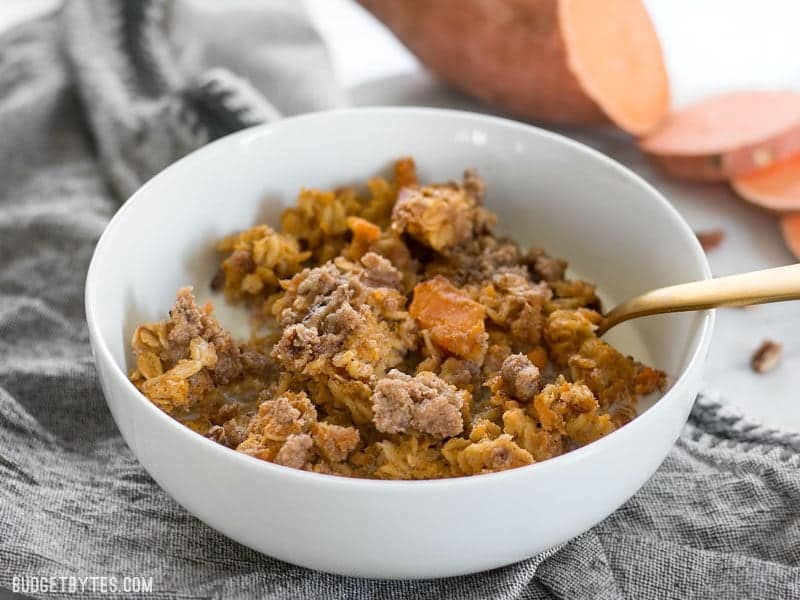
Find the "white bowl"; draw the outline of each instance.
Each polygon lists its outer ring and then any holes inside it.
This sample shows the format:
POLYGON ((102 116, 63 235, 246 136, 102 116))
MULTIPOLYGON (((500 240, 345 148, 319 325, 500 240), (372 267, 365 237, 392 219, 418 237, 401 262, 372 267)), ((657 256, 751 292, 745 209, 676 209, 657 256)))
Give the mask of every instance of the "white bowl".
POLYGON ((115 215, 97 245, 86 283, 86 313, 97 367, 110 410, 126 442, 156 482, 189 511, 218 531, 258 551, 299 565, 339 574, 383 578, 421 578, 451 576, 499 567, 555 547, 597 524, 637 491, 664 460, 686 420, 695 398, 712 330, 713 313, 688 313, 642 319, 613 331, 615 344, 671 374, 672 386, 658 401, 629 425, 586 447, 538 464, 499 473, 447 480, 395 482, 350 479, 292 470, 238 453, 199 436, 164 414, 139 393, 125 376, 133 363, 128 344, 135 324, 164 318, 179 287, 191 283, 204 292, 217 264, 212 244, 222 236, 264 220, 274 223, 302 186, 326 187, 361 181, 387 168, 400 155, 414 155, 423 181, 457 179, 465 167, 476 167, 487 183, 489 207, 498 213, 502 232, 569 260, 575 271, 598 284, 610 302, 659 286, 709 277, 707 261, 692 231, 666 200, 640 178, 603 155, 563 137, 513 121, 460 112, 412 108, 375 108, 316 113, 246 130, 216 142, 175 163, 143 186, 115 215))

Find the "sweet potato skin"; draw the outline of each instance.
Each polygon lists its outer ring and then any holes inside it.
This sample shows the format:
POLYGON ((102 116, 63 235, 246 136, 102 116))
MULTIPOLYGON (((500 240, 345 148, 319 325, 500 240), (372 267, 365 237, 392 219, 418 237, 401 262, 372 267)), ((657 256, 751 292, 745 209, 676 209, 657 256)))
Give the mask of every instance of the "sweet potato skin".
POLYGON ((662 171, 672 177, 680 180, 703 183, 727 182, 728 176, 722 165, 722 159, 721 155, 699 156, 660 156, 655 154, 645 153, 650 162, 662 171))
POLYGON ((558 0, 505 0, 497 3, 473 0, 358 0, 391 30, 431 70, 453 86, 489 104, 503 108, 519 116, 553 123, 588 124, 607 122, 607 118, 597 104, 586 95, 577 79, 569 69, 565 46, 559 29, 558 0))
POLYGON ((706 182, 724 182, 730 179, 745 176, 793 154, 800 152, 800 124, 775 138, 729 151, 701 156, 662 155, 646 152, 651 162, 673 177, 687 181, 706 182))
POLYGON ((800 94, 783 91, 756 91, 752 92, 739 92, 708 98, 673 113, 659 128, 640 140, 639 146, 655 164, 674 177, 691 181, 718 182, 741 176, 766 167, 800 152, 800 94))
POLYGON ((661 122, 669 111, 670 87, 660 42, 643 0, 426 0, 358 0, 388 26, 425 65, 455 87, 493 106, 501 108, 523 118, 551 123, 584 125, 612 121, 633 135, 645 134, 661 122))

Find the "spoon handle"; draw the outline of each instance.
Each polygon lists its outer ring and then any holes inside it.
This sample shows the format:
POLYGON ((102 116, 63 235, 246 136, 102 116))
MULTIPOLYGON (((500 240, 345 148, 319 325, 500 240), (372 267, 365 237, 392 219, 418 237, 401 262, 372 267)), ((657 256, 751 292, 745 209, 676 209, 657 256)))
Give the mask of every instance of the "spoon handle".
POLYGON ((702 310, 725 306, 741 306, 789 300, 800 299, 800 264, 792 265, 659 288, 627 300, 606 314, 598 329, 598 335, 602 335, 612 327, 627 320, 643 316, 673 312, 702 310))

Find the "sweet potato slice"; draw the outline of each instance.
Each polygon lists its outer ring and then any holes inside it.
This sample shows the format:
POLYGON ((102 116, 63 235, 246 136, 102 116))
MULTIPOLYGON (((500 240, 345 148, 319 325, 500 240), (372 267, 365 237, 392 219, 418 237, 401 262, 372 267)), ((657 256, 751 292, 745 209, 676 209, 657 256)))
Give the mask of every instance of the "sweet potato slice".
POLYGON ((414 289, 414 296, 408 312, 423 329, 429 330, 433 342, 450 353, 472 360, 480 360, 485 353, 487 344, 487 335, 485 331, 485 308, 479 303, 474 301, 442 276, 438 276, 418 284, 414 289))
POLYGON ((800 211, 800 153, 790 158, 760 170, 735 178, 731 183, 736 193, 746 200, 764 208, 778 212, 787 212, 800 211))
POLYGON ((784 215, 781 219, 781 231, 784 241, 789 249, 798 260, 800 260, 800 212, 784 215))
MULTIPOLYGON (((615 124, 633 134, 642 135, 653 129, 666 117, 670 102, 670 93, 667 73, 660 43, 646 8, 640 0, 617 0, 602 2, 595 0, 560 0, 559 5, 559 20, 566 50, 569 68, 579 81, 584 92, 596 102, 615 124)), ((539 66, 533 63, 532 68, 539 66)))
POLYGON ((787 158, 800 152, 800 93, 784 91, 754 91, 732 93, 706 99, 674 113, 657 129, 640 141, 640 147, 664 170, 679 178, 702 181, 722 181, 749 173, 787 158))
POLYGON ((608 117, 621 127, 635 134, 642 134, 651 129, 667 115, 669 101, 669 85, 659 40, 641 0, 616 0, 600 3, 595 0, 496 0, 360 0, 363 5, 388 26, 421 61, 438 75, 459 89, 486 102, 522 117, 554 123, 586 124, 606 121, 608 117))

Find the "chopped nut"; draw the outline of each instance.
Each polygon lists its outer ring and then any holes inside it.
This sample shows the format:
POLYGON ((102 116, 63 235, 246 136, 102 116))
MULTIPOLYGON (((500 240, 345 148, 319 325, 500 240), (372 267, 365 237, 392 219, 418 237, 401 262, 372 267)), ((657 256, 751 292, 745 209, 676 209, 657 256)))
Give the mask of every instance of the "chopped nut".
POLYGON ((200 337, 195 337, 190 342, 189 347, 190 357, 193 361, 197 361, 201 363, 202 367, 213 369, 216 365, 218 360, 214 345, 200 337))
POLYGON ((240 444, 246 439, 246 432, 244 427, 237 423, 235 419, 230 419, 224 423, 223 427, 224 433, 224 440, 221 442, 232 448, 236 448, 240 444))
POLYGON ((225 435, 224 429, 220 426, 214 425, 207 432, 205 437, 206 437, 218 443, 224 443, 225 435))
POLYGON ((217 412, 216 419, 220 422, 224 423, 226 421, 235 417, 239 414, 240 404, 236 402, 228 402, 220 407, 217 412))
POLYGON ((754 353, 751 359, 751 368, 758 373, 765 373, 775 368, 780 360, 783 348, 782 344, 777 343, 770 340, 765 340, 754 353))
POLYGON ((719 246, 725 238, 725 232, 720 229, 713 229, 704 231, 696 232, 696 236, 704 251, 708 252, 719 246))
POLYGON ((225 279, 225 272, 220 268, 215 274, 210 283, 210 289, 213 291, 218 291, 224 289, 225 279))

